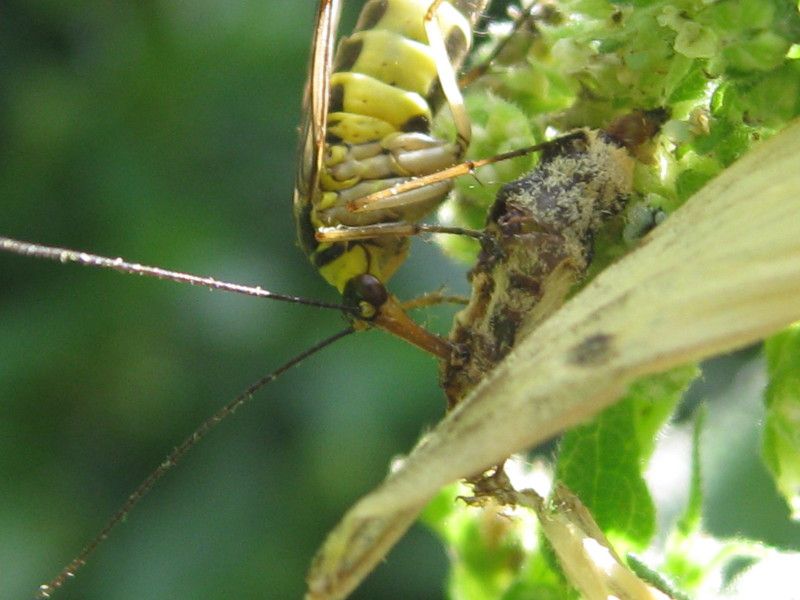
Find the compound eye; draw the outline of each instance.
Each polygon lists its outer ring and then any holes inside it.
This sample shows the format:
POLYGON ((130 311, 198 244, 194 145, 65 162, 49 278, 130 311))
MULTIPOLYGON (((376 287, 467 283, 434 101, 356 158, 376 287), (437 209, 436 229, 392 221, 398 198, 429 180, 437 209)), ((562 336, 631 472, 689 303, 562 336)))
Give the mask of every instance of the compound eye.
POLYGON ((368 320, 374 318, 379 308, 385 303, 388 298, 388 293, 383 283, 375 276, 368 274, 362 274, 349 280, 344 291, 344 298, 347 304, 351 305, 357 308, 359 313, 359 317, 368 320))

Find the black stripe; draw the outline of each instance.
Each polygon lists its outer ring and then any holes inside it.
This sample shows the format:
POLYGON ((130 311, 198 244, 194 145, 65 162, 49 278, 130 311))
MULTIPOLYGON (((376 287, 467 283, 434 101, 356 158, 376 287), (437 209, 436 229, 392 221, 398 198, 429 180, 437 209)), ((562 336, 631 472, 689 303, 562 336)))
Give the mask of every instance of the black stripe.
POLYGON ((323 250, 314 252, 312 256, 312 261, 315 267, 319 269, 332 262, 341 256, 348 250, 348 243, 335 243, 323 250))
POLYGON ((331 86, 330 91, 330 98, 328 112, 343 112, 344 88, 341 84, 331 86))
POLYGON ((424 115, 416 115, 409 119, 400 126, 400 130, 404 132, 417 132, 428 133, 430 130, 430 120, 424 115))
POLYGON ((343 72, 350 71, 358 59, 363 49, 363 41, 359 39, 355 40, 351 38, 346 38, 341 41, 336 53, 336 59, 333 70, 335 72, 343 72))
POLYGON ((374 28, 377 23, 382 19, 388 8, 388 0, 371 0, 363 8, 356 26, 356 30, 366 30, 374 28))
POLYGON ((312 256, 318 245, 315 235, 315 229, 311 222, 311 216, 312 206, 310 201, 306 201, 296 219, 297 231, 298 239, 303 250, 307 255, 312 256))

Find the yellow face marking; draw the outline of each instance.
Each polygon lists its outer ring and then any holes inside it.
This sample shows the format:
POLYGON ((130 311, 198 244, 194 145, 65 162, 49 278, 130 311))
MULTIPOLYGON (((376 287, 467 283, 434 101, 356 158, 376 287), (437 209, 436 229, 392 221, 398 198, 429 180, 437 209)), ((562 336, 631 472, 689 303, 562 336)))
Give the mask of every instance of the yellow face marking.
POLYGON ((333 281, 340 282, 340 286, 337 286, 338 291, 342 293, 347 282, 352 278, 358 275, 369 272, 369 258, 364 246, 360 245, 353 245, 350 249, 346 250, 345 253, 318 269, 323 277, 329 281, 333 281))

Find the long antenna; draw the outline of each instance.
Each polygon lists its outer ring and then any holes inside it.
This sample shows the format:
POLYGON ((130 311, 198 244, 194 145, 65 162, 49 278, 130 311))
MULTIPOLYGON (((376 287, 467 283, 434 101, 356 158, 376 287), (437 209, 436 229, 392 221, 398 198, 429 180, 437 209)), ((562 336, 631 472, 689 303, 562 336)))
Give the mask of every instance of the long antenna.
POLYGON ((352 313, 355 309, 344 305, 271 292, 258 286, 253 287, 222 281, 206 276, 201 276, 130 262, 120 258, 111 258, 70 249, 31 243, 0 236, 0 250, 20 255, 66 263, 76 263, 80 265, 113 270, 123 273, 150 277, 246 295, 342 311, 352 313))
POLYGON ((334 334, 295 356, 272 372, 258 380, 200 424, 183 442, 171 451, 155 470, 150 473, 129 496, 122 505, 107 522, 100 531, 80 552, 75 558, 60 571, 56 577, 39 587, 36 597, 40 599, 47 599, 83 566, 89 557, 119 523, 123 521, 126 517, 147 494, 159 480, 178 464, 185 455, 223 420, 231 415, 254 396, 256 392, 305 359, 355 331, 351 326, 334 334))

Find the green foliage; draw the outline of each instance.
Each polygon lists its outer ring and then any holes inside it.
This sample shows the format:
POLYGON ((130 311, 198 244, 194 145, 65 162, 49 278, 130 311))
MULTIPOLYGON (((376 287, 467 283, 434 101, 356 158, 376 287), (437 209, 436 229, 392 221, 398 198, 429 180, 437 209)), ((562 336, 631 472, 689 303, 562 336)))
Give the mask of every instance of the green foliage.
POLYGON ((531 513, 520 512, 511 518, 497 507, 481 508, 468 506, 462 501, 453 499, 458 495, 468 495, 470 490, 463 485, 447 487, 428 505, 421 520, 434 530, 450 550, 451 568, 446 586, 448 597, 475 600, 490 600, 498 598, 513 600, 533 597, 546 600, 564 600, 577 597, 558 570, 553 568, 552 558, 538 537, 538 523, 531 513))
POLYGON ((451 558, 452 566, 447 588, 451 597, 462 598, 490 599, 499 597, 515 578, 526 554, 517 524, 494 511, 468 507, 455 498, 458 490, 469 493, 463 486, 450 486, 441 492, 425 511, 422 520, 435 529, 438 535, 456 550, 451 558))
POLYGON ((643 471, 652 452, 655 437, 668 419, 688 386, 698 373, 695 367, 686 367, 675 371, 637 381, 623 399, 589 423, 572 429, 564 435, 561 441, 556 469, 556 478, 576 493, 591 512, 602 529, 620 552, 643 549, 649 544, 655 532, 655 509, 644 479, 643 471))
POLYGON ((800 326, 795 326, 773 337, 766 342, 765 347, 769 377, 769 384, 765 393, 766 413, 763 443, 763 454, 779 489, 791 511, 793 519, 800 517, 800 326))
MULTIPOLYGON (((673 210, 759 140, 768 137, 800 113, 800 64, 789 51, 800 39, 800 19, 796 3, 789 0, 760 0, 705 2, 698 0, 656 0, 649 2, 611 2, 604 0, 566 0, 557 4, 558 15, 548 14, 535 24, 536 31, 516 34, 528 40, 526 54, 517 47, 510 57, 469 92, 471 97, 497 96, 517 105, 523 114, 494 125, 497 132, 531 130, 538 142, 549 128, 549 136, 578 127, 604 127, 615 117, 635 109, 670 108, 672 119, 664 129, 670 148, 661 147, 651 165, 639 165, 631 204, 648 204, 657 192, 663 209, 673 210)), ((458 196, 442 210, 444 221, 467 227, 477 227, 492 198, 491 194, 478 195, 461 184, 458 196)), ((470 100, 476 122, 483 123, 482 100, 470 100)), ((622 247, 607 252, 618 256, 622 247)), ((471 262, 475 253, 464 256, 471 262)))

